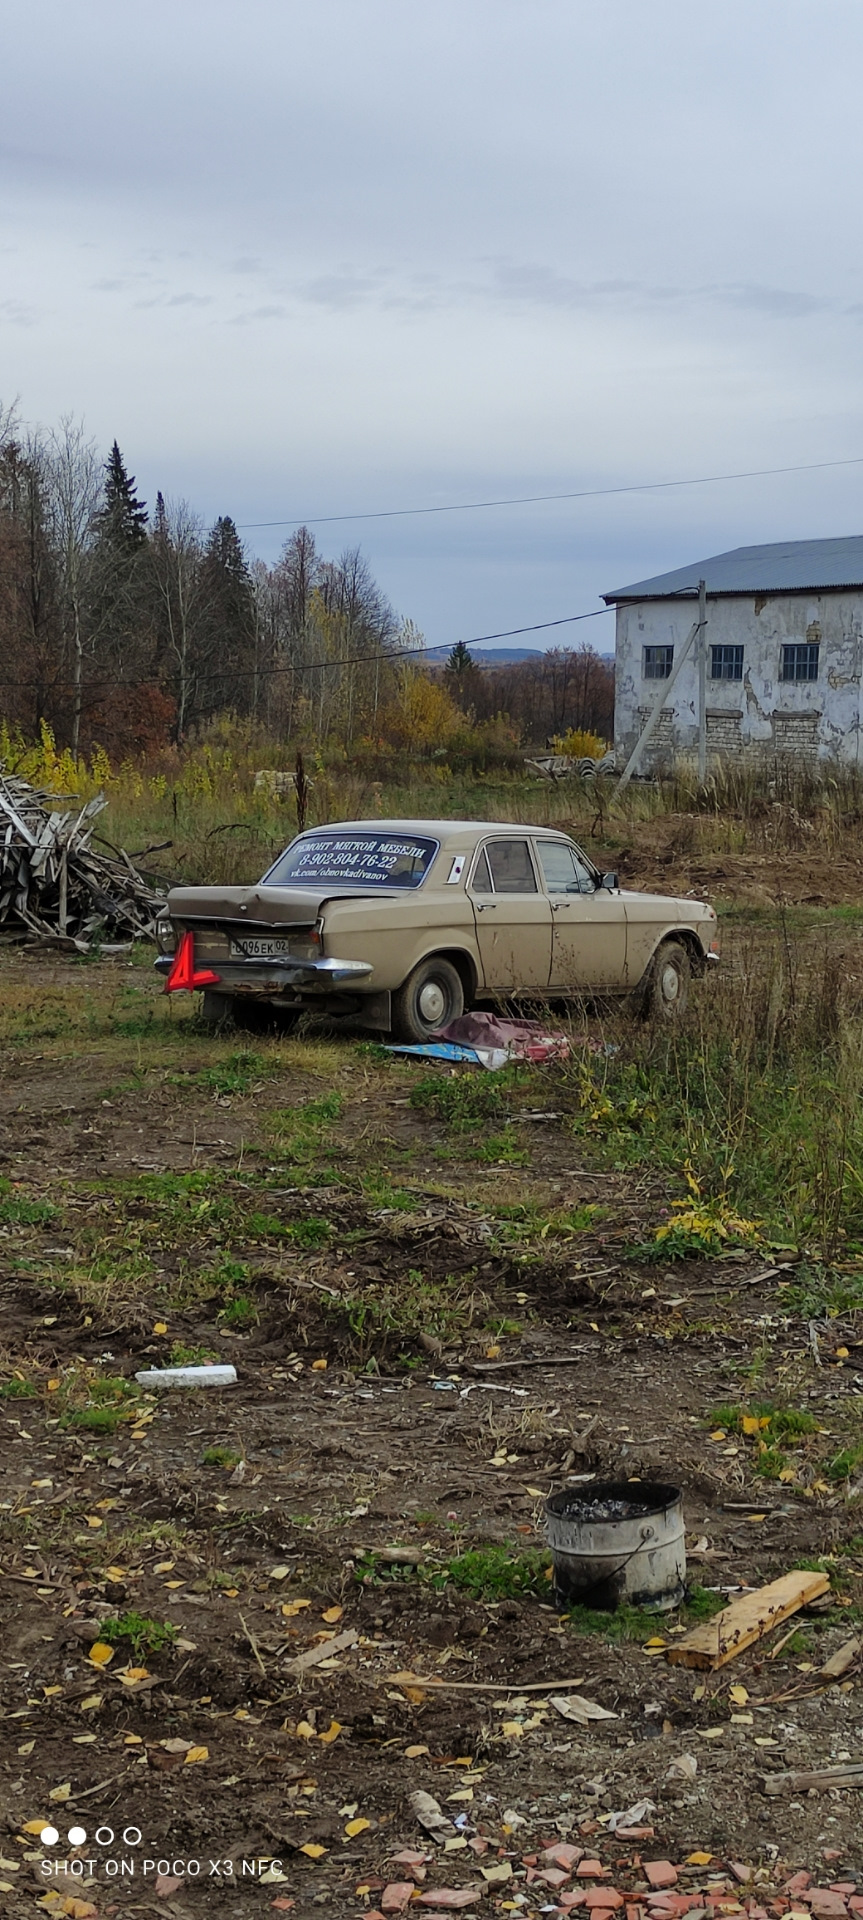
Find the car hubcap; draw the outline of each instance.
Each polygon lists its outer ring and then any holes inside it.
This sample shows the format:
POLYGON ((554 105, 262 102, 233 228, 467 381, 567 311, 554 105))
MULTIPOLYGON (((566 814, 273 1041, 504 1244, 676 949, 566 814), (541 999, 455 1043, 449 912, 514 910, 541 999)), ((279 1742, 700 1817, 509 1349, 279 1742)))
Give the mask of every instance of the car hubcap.
POLYGON ((419 1009, 423 1019, 428 1025, 433 1026, 441 1022, 446 1011, 446 997, 443 989, 437 981, 429 980, 423 986, 419 995, 419 1009))
POLYGON ((678 998, 680 987, 679 977, 676 968, 669 963, 663 969, 661 977, 661 990, 664 1001, 673 1003, 678 998))

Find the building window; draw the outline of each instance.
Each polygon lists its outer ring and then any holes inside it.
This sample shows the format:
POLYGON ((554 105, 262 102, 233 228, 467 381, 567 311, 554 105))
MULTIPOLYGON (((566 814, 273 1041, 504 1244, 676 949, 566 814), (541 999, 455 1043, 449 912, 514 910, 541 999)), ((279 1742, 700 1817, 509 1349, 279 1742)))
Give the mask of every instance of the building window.
POLYGON ((804 643, 784 643, 782 649, 782 660, 780 678, 783 682, 813 682, 817 680, 819 668, 819 643, 806 642, 804 643))
POLYGON ((674 649, 672 645, 646 645, 643 649, 643 679, 668 679, 672 670, 674 649))
POLYGON ((743 681, 743 660, 744 650, 743 645, 731 644, 713 644, 711 650, 711 678, 716 681, 743 681))

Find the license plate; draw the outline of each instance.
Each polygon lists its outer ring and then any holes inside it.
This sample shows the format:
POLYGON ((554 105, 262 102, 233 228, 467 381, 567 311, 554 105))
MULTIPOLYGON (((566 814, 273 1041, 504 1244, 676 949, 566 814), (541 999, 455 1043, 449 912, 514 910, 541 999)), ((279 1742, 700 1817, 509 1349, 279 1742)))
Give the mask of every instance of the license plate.
POLYGON ((276 958, 284 956, 289 950, 289 943, 287 939, 249 937, 244 939, 242 943, 231 941, 231 956, 238 958, 276 958))

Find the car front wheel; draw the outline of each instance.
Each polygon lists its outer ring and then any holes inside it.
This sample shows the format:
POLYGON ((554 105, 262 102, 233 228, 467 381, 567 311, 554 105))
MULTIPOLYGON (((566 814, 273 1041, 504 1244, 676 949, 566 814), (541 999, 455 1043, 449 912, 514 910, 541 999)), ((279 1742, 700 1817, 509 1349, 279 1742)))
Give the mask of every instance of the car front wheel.
POLYGON ((437 1031, 461 1015, 464 1010, 464 987, 456 968, 444 958, 431 958, 419 964, 393 996, 391 1030, 394 1038, 402 1043, 421 1044, 437 1031))
POLYGON ((661 945, 653 963, 645 999, 645 1014, 665 1021, 679 1018, 685 1011, 688 1003, 691 975, 690 957, 686 947, 680 941, 668 940, 661 945))

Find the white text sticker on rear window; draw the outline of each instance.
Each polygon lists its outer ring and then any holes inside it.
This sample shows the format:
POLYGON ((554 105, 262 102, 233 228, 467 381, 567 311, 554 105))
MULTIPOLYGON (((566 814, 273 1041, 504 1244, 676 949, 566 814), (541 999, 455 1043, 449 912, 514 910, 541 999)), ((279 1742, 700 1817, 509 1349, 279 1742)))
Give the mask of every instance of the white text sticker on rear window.
POLYGON ((466 860, 466 855, 458 855, 454 857, 448 876, 447 884, 456 884, 461 878, 466 860))

